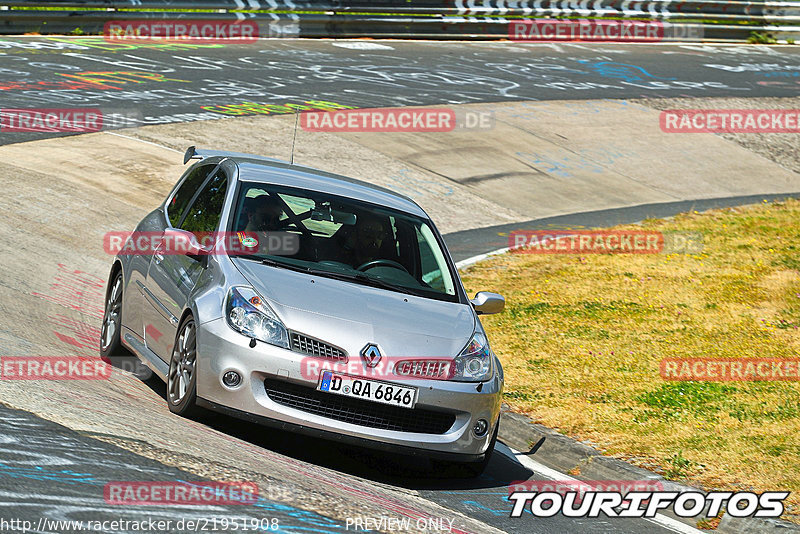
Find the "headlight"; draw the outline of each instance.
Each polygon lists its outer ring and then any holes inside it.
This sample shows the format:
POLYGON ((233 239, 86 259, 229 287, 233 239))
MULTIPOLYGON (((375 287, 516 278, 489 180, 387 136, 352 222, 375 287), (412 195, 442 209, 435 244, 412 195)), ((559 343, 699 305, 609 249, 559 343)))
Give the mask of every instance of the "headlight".
POLYGON ((229 292, 226 301, 226 308, 225 313, 227 321, 230 327, 246 336, 274 345, 289 349, 288 333, 285 327, 274 312, 252 288, 246 287, 232 287, 229 292))
POLYGON ((492 375, 494 355, 489 346, 485 333, 479 327, 468 344, 461 353, 455 360, 455 372, 452 380, 461 381, 472 381, 476 382, 490 379, 492 375))

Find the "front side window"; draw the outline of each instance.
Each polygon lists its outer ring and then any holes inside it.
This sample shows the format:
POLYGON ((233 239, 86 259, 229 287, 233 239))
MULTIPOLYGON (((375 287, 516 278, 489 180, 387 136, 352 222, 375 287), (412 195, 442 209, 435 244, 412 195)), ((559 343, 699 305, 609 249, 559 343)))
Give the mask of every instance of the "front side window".
POLYGON ((278 233, 292 236, 299 245, 291 250, 261 250, 245 256, 252 260, 266 260, 273 265, 385 288, 441 300, 458 301, 456 286, 446 254, 440 245, 430 224, 426 219, 402 212, 343 197, 286 187, 243 182, 237 201, 231 229, 235 231, 278 233))
POLYGON ((196 234, 215 231, 219 223, 227 190, 227 178, 222 169, 218 169, 214 175, 201 191, 187 212, 180 228, 196 234))
POLYGON ((422 269, 422 279, 432 287, 446 293, 450 293, 454 291, 452 284, 452 279, 445 274, 448 272, 446 260, 436 242, 435 236, 431 230, 426 224, 415 230, 420 252, 420 257, 422 269))
POLYGON ((167 213, 171 226, 177 228, 188 206, 195 194, 201 186, 208 175, 213 169, 215 165, 199 165, 192 170, 174 194, 167 207, 167 213))

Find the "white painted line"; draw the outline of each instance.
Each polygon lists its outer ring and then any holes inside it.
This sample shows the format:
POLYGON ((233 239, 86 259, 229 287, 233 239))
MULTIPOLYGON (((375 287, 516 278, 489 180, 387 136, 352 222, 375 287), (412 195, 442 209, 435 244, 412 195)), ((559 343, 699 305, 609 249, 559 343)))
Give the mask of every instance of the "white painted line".
MULTIPOLYGON (((456 263, 457 270, 460 270, 473 264, 492 256, 505 253, 513 249, 521 248, 525 245, 521 245, 518 247, 507 247, 495 250, 487 253, 474 256, 456 263)), ((542 239, 539 243, 543 245, 559 237, 570 237, 574 234, 561 233, 553 237, 547 236, 542 239)), ((557 234, 557 231, 553 232, 557 234)))
POLYGON ((181 151, 156 143, 149 141, 109 131, 105 131, 104 133, 136 141, 154 146, 178 153, 181 153, 181 151))
MULTIPOLYGON (((477 255, 466 259, 456 263, 457 270, 460 270, 485 259, 492 256, 505 253, 517 247, 506 247, 483 254, 477 255)), ((555 238, 545 237, 539 242, 543 245, 555 238)), ((569 234, 559 234, 559 237, 564 236, 569 237, 569 234)))
MULTIPOLYGON (((532 459, 524 453, 519 452, 499 442, 494 449, 511 459, 516 461, 538 475, 547 479, 557 481, 578 481, 580 480, 548 467, 532 459)), ((652 518, 641 518, 680 534, 704 534, 703 531, 661 514, 657 514, 652 518)))
POLYGON ((532 471, 550 480, 569 481, 576 481, 576 479, 544 465, 532 459, 528 456, 513 449, 498 441, 495 449, 509 458, 518 462, 532 471))
POLYGON ((483 260, 491 256, 502 254, 509 251, 511 249, 508 247, 471 257, 456 263, 457 270, 460 270, 473 264, 483 260))
POLYGON ((331 42, 332 46, 350 49, 359 50, 394 50, 394 48, 390 46, 369 41, 359 41, 351 42, 331 42))
POLYGON ((707 534, 702 531, 691 526, 661 514, 657 514, 652 518, 647 518, 647 520, 666 528, 682 534, 707 534))

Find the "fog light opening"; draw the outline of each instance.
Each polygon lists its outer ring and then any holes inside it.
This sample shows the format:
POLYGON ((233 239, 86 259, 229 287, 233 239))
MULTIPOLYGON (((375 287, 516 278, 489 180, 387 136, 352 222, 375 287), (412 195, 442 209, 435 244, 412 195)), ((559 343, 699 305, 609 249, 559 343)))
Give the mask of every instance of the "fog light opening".
POLYGON ((473 427, 473 432, 476 437, 483 437, 487 434, 489 426, 488 422, 484 419, 480 419, 476 421, 473 427))
POLYGON ((231 370, 224 372, 222 378, 222 382, 226 387, 231 388, 235 388, 239 386, 242 382, 242 377, 238 372, 231 370))

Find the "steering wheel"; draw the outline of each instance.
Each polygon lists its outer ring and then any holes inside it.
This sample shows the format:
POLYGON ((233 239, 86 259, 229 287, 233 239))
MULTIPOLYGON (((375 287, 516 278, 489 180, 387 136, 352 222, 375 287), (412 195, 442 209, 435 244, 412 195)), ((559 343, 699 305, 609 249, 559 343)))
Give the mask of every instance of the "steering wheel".
POLYGON ((368 270, 382 265, 399 269, 405 272, 410 275, 409 271, 401 264, 395 261, 386 259, 377 259, 364 263, 355 269, 363 272, 368 270))

